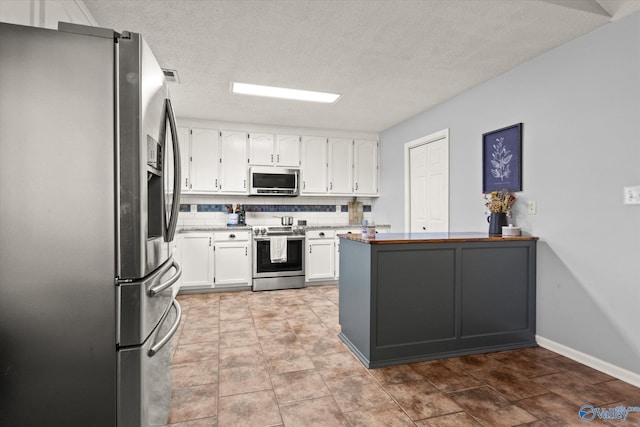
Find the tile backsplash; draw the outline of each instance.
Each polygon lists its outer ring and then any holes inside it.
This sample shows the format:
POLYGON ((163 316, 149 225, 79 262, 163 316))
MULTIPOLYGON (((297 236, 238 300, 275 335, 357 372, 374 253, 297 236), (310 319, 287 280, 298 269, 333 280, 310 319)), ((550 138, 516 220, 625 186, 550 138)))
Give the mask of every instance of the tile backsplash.
MULTIPOLYGON (((354 198, 330 198, 310 197, 300 198, 258 197, 222 197, 190 196, 181 198, 179 219, 178 226, 183 227, 224 225, 227 221, 227 210, 226 205, 243 205, 246 213, 246 224, 251 225, 276 225, 280 223, 279 217, 285 215, 294 217, 294 225, 296 220, 306 220, 308 225, 345 225, 349 223, 348 203, 354 198)), ((371 200, 363 198, 357 200, 363 203, 363 218, 371 222, 371 200)))

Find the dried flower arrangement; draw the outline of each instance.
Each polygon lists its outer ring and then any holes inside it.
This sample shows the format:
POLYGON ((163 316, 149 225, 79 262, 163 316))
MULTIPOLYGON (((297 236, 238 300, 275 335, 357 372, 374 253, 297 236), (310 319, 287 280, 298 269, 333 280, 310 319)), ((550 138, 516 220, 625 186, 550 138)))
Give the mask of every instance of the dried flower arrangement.
POLYGON ((510 217, 511 212, 511 208, 514 203, 516 199, 512 191, 507 190, 493 191, 489 195, 485 194, 484 197, 486 202, 485 205, 491 213, 505 213, 507 217, 510 217))

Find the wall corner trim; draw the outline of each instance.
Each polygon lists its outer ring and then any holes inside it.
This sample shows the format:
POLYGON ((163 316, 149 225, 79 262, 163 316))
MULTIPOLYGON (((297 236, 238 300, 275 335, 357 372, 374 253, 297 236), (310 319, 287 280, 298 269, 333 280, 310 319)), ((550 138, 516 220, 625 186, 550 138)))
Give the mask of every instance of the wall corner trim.
POLYGON ((637 387, 640 387, 640 374, 633 372, 597 358, 546 338, 536 335, 536 341, 539 346, 555 352, 585 365, 614 377, 637 387))

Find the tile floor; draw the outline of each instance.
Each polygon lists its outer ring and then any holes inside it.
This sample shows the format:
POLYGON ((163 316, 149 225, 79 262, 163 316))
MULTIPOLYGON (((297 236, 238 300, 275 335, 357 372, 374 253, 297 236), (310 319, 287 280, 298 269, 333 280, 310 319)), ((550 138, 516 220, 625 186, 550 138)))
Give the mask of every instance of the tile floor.
MULTIPOLYGON (((179 296, 183 312, 183 322, 176 336, 173 363, 172 405, 169 422, 177 426, 323 426, 508 426, 525 425, 533 427, 546 426, 584 425, 577 413, 581 405, 590 404, 597 407, 640 406, 640 389, 540 347, 425 362, 368 370, 351 354, 338 338, 338 288, 330 285, 268 292, 232 292, 179 296)), ((625 422, 605 424, 596 419, 588 426, 612 425, 640 426, 640 413, 630 413, 625 422)))

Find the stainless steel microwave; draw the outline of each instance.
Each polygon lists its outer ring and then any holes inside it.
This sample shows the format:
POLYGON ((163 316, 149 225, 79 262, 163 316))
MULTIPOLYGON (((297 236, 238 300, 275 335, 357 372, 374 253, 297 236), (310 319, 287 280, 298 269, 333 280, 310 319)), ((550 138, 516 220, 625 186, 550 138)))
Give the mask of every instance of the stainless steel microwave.
POLYGON ((296 196, 299 194, 299 169, 293 169, 274 167, 250 167, 250 181, 249 195, 255 195, 296 196))

